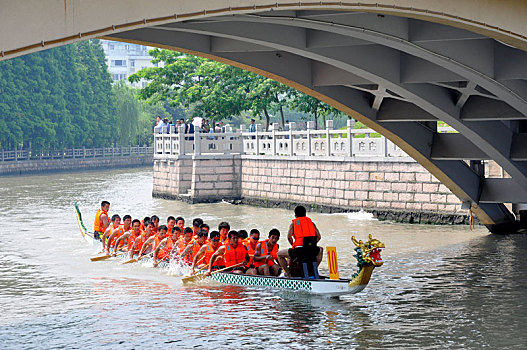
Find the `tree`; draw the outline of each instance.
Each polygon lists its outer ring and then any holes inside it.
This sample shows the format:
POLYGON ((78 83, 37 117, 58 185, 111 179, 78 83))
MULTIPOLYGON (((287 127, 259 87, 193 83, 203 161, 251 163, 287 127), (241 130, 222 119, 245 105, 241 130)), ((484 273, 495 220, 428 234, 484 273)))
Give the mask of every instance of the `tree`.
POLYGON ((10 149, 14 147, 31 147, 35 150, 49 148, 79 147, 86 146, 106 146, 112 142, 110 130, 115 121, 114 104, 111 87, 111 78, 107 68, 104 53, 98 40, 90 40, 43 51, 0 62, 0 127, 8 132, 0 133, 0 148, 10 149))
POLYGON ((323 125, 325 128, 326 116, 332 114, 335 116, 340 116, 344 114, 342 112, 311 96, 300 92, 295 90, 291 97, 289 101, 289 105, 292 109, 303 112, 308 113, 313 116, 315 123, 315 129, 318 129, 318 118, 320 115, 323 119, 323 125))

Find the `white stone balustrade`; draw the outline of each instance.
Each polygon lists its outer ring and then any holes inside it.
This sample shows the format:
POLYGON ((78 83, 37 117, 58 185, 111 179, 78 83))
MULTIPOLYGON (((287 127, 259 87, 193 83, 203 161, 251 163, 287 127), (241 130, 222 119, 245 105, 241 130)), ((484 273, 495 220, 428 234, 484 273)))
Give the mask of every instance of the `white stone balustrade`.
MULTIPOLYGON (((167 128, 163 127, 163 133, 159 133, 159 129, 155 128, 155 144, 154 155, 157 159, 168 158, 172 156, 193 155, 229 154, 252 155, 277 156, 332 157, 408 157, 400 148, 384 137, 376 136, 375 131, 371 129, 354 129, 353 120, 348 120, 348 128, 341 130, 333 130, 333 121, 327 120, 326 130, 315 130, 312 122, 307 123, 307 130, 294 130, 294 123, 291 123, 288 131, 278 131, 277 125, 273 125, 272 131, 262 131, 259 124, 256 128, 256 132, 248 132, 243 128, 237 132, 215 133, 201 133, 197 131, 193 134, 184 134, 184 128, 179 129, 179 133, 169 133, 167 128)), ((452 128, 439 128, 439 132, 452 132, 452 128)))

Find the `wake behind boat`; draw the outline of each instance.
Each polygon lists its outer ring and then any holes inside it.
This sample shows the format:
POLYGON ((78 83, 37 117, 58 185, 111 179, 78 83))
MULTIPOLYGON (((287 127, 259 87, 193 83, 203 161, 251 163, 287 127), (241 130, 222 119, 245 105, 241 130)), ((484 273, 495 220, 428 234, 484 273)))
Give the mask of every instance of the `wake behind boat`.
MULTIPOLYGON (((352 238, 355 248, 358 270, 351 278, 339 278, 335 248, 327 247, 330 277, 318 276, 318 271, 315 276, 301 277, 293 277, 254 275, 236 273, 219 270, 206 275, 202 269, 201 274, 194 276, 199 278, 188 277, 182 279, 183 283, 190 285, 197 281, 214 281, 222 284, 242 286, 258 286, 296 291, 301 291, 321 295, 335 297, 348 294, 354 294, 363 290, 368 284, 375 267, 383 265, 381 252, 385 247, 383 243, 376 239, 370 234, 366 242, 356 240, 353 235, 352 238)), ((103 245, 95 237, 94 233, 87 230, 83 222, 81 212, 75 202, 75 208, 78 225, 82 236, 89 244, 95 247, 103 245)), ((129 253, 123 252, 116 255, 119 260, 126 261, 129 253)), ((168 262, 162 261, 159 266, 165 268, 169 266, 168 262)), ((110 258, 106 254, 100 258, 110 258)))

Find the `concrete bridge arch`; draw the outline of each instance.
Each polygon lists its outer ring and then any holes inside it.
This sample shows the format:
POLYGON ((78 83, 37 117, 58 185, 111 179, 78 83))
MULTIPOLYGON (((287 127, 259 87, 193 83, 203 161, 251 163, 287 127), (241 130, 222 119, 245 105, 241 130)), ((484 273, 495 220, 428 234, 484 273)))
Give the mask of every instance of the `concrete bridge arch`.
POLYGON ((103 1, 65 1, 4 2, 9 10, 0 14, 0 60, 46 48, 92 37, 101 37, 173 49, 206 57, 244 68, 280 81, 321 99, 351 115, 389 138, 426 168, 464 202, 469 203, 476 214, 493 232, 509 232, 519 229, 516 220, 503 203, 527 203, 527 140, 525 136, 527 111, 527 53, 527 29, 523 24, 527 4, 521 1, 486 1, 483 7, 479 1, 441 1, 314 2, 216 1, 103 1), (493 159, 509 174, 511 178, 493 179, 486 177, 478 161, 493 159), (438 134, 436 124, 440 119, 458 130, 457 134, 438 134))

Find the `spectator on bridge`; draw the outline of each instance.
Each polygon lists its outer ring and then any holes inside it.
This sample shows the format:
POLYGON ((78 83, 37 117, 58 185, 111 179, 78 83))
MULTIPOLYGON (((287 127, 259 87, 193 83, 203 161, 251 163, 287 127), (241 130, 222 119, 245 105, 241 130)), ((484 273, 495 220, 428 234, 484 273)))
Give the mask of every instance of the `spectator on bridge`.
POLYGON ((250 122, 249 129, 248 127, 248 132, 256 132, 256 130, 255 119, 251 119, 250 122))
POLYGON ((217 133, 221 133, 222 131, 220 123, 216 123, 216 125, 214 129, 214 132, 217 133))

